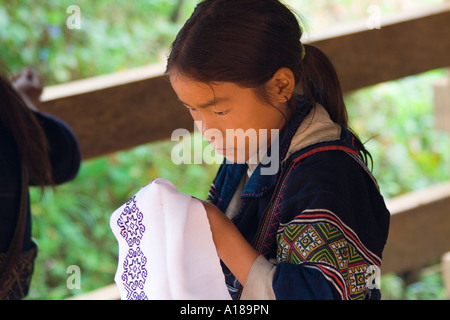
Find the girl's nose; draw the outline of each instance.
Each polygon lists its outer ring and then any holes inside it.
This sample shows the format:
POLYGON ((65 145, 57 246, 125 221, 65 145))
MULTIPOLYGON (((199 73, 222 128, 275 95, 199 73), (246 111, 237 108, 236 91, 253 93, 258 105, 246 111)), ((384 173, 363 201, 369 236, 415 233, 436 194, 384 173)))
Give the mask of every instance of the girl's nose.
POLYGON ((222 131, 221 131, 212 124, 208 124, 207 122, 203 121, 196 121, 196 125, 198 129, 202 134, 203 138, 210 144, 215 146, 216 144, 221 145, 223 144, 224 137, 222 131))

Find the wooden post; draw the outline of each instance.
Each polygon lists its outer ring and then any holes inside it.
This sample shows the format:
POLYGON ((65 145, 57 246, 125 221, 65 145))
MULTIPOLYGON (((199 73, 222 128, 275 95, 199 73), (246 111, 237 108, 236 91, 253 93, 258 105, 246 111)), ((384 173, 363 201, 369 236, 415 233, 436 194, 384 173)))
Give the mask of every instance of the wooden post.
POLYGON ((450 133, 450 68, 449 73, 445 78, 441 79, 434 84, 434 107, 435 125, 437 130, 441 130, 450 133))
POLYGON ((443 255, 442 260, 442 265, 441 263, 442 271, 442 275, 444 283, 444 286, 446 290, 447 294, 447 298, 450 299, 450 251, 443 255))

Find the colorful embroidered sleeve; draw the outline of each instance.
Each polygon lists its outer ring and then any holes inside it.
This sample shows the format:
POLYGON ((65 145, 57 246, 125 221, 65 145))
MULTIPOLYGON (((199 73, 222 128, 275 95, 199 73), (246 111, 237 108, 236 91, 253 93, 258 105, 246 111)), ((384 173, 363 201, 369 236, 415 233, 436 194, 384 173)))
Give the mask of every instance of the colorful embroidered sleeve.
MULTIPOLYGON (((365 248, 353 231, 347 226, 331 211, 318 209, 316 210, 305 210, 293 220, 287 224, 281 224, 277 236, 277 261, 280 267, 284 261, 299 268, 307 268, 311 274, 313 270, 319 272, 333 290, 333 296, 342 299, 365 299, 368 292, 368 284, 371 277, 371 269, 380 267, 380 258, 375 255, 365 248)), ((323 280, 317 280, 317 273, 306 286, 326 287, 323 280)), ((300 289, 290 287, 294 290, 300 289)))

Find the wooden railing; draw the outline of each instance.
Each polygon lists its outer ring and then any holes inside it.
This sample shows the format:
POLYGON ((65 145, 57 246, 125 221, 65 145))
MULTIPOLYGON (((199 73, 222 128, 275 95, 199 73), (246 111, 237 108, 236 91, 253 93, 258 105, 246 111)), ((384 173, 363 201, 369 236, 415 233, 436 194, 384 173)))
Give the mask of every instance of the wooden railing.
MULTIPOLYGON (((161 139, 167 139, 176 128, 193 129, 193 123, 188 113, 183 112, 172 89, 164 74, 164 65, 156 65, 45 88, 41 110, 56 115, 68 123, 78 136, 84 160, 161 139)), ((337 30, 332 34, 316 36, 307 41, 323 50, 330 58, 336 67, 344 91, 348 92, 361 88, 438 68, 450 67, 450 4, 425 11, 398 16, 382 22, 381 29, 368 30, 365 24, 359 26, 337 30)), ((403 272, 417 269, 439 258, 450 249, 450 183, 388 200, 388 206, 392 213, 390 233, 383 258, 383 272, 403 272)), ((117 297, 113 287, 113 297, 117 297)))
MULTIPOLYGON (((164 74, 164 65, 145 67, 87 79, 52 87, 45 89, 41 109, 57 116, 66 121, 77 133, 85 159, 129 148, 152 141, 168 138, 176 128, 193 128, 192 120, 187 112, 181 112, 180 105, 164 74)), ((346 92, 438 68, 450 66, 450 42, 446 41, 450 31, 450 4, 417 14, 402 15, 384 22, 380 29, 368 30, 365 25, 347 28, 338 33, 319 35, 307 41, 323 50, 333 62, 339 75, 343 90, 346 92)))
POLYGON ((444 253, 450 250, 450 182, 443 184, 439 185, 420 191, 414 192, 388 200, 387 205, 391 213, 391 221, 388 240, 386 247, 383 253, 382 273, 395 272, 405 272, 419 269, 434 261, 439 261, 444 253))

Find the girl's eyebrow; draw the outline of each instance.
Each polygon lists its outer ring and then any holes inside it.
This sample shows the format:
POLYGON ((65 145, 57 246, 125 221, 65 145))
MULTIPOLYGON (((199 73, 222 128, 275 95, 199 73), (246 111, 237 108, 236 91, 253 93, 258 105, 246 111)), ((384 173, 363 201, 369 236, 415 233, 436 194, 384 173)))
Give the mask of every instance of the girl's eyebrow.
MULTIPOLYGON (((227 97, 218 97, 220 98, 215 98, 215 99, 199 105, 196 107, 203 109, 203 108, 207 108, 224 102, 229 100, 229 98, 227 97)), ((184 102, 178 98, 179 101, 183 104, 189 107, 193 107, 188 104, 184 102)))

